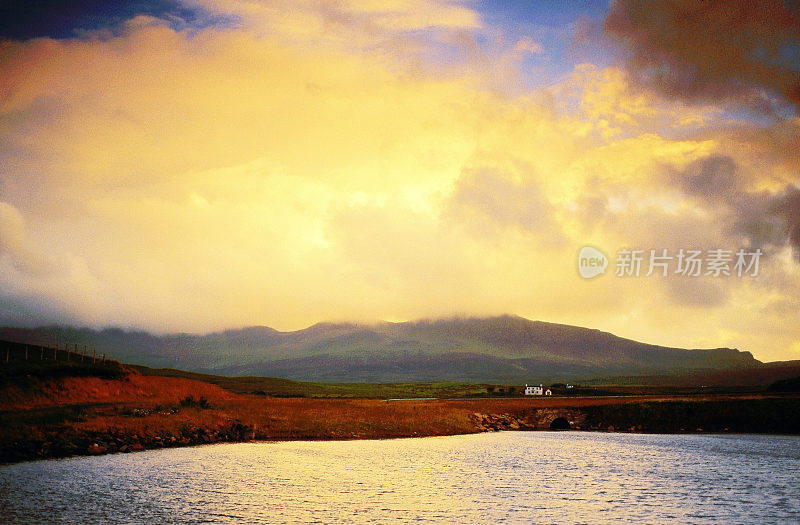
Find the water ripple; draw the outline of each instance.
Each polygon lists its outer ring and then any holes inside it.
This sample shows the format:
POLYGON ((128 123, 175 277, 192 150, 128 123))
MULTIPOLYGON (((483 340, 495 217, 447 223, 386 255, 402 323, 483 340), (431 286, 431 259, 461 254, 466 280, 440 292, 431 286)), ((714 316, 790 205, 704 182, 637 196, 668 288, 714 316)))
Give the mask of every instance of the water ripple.
POLYGON ((645 435, 566 432, 507 432, 467 436, 379 441, 251 443, 149 451, 133 454, 32 462, 0 467, 0 521, 12 523, 333 523, 442 522, 453 523, 739 523, 747 521, 782 523, 800 521, 800 437, 737 435, 645 435))

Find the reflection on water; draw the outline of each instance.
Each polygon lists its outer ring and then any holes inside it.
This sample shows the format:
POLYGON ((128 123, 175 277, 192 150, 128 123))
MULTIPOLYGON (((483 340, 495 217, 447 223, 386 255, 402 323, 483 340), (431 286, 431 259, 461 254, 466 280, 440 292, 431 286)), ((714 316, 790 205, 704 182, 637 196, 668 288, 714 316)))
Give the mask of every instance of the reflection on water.
POLYGON ((462 523, 636 522, 724 523, 800 521, 800 436, 710 435, 648 435, 565 432, 504 432, 466 436, 373 441, 226 444, 97 457, 26 463, 0 467, 0 517, 12 522, 69 522, 202 523, 239 520, 245 523, 440 521, 462 523))

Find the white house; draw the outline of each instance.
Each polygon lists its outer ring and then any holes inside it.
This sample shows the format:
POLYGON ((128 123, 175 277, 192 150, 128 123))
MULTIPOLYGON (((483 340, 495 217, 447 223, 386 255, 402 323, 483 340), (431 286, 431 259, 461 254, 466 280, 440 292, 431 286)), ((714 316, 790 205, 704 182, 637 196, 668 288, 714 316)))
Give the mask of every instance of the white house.
POLYGON ((525 395, 539 395, 539 396, 543 395, 548 396, 552 395, 552 391, 549 388, 545 390, 543 385, 535 386, 530 386, 526 384, 525 389, 525 395))
POLYGON ((536 386, 530 386, 526 384, 525 389, 525 395, 542 395, 544 394, 542 385, 536 386))

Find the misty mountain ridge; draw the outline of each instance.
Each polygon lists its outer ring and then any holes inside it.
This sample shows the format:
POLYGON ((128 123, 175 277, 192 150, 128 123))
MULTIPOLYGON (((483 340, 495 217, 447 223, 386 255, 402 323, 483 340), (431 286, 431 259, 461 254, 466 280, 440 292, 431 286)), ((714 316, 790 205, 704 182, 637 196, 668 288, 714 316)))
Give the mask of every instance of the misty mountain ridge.
POLYGON ((272 376, 300 380, 351 382, 361 381, 380 382, 425 381, 532 382, 558 381, 621 376, 681 375, 758 368, 764 365, 748 352, 727 348, 703 349, 680 349, 642 343, 597 330, 568 325, 529 320, 521 317, 506 315, 497 317, 424 320, 395 323, 318 323, 302 330, 283 332, 260 326, 226 330, 205 335, 175 334, 160 335, 114 328, 99 330, 72 327, 0 328, 0 339, 35 344, 75 343, 86 345, 119 361, 159 368, 165 367, 226 375, 272 376))

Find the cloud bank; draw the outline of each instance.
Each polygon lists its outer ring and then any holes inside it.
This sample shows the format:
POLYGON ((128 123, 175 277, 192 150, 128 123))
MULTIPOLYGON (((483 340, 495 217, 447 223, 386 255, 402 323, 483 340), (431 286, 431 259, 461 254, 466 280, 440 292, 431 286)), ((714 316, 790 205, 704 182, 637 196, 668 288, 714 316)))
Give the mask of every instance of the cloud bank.
POLYGON ((528 58, 547 59, 550 44, 494 26, 472 2, 250 2, 209 0, 182 4, 207 15, 200 24, 151 13, 65 38, 5 39, 0 46, 0 318, 9 323, 61 322, 197 332, 254 324, 293 329, 330 319, 388 319, 515 313, 532 318, 590 326, 648 342, 695 347, 730 345, 749 350, 761 359, 800 358, 798 159, 790 147, 799 143, 800 120, 774 107, 797 103, 791 65, 781 51, 797 37, 790 22, 774 27, 710 7, 700 15, 719 21, 702 46, 673 2, 655 19, 634 2, 614 2, 605 27, 623 40, 631 61, 616 65, 574 63, 566 74, 528 85, 528 58), (759 278, 652 277, 580 279, 574 261, 583 245, 599 246, 612 258, 618 248, 660 249, 761 247, 766 253, 759 278), (745 47, 762 50, 724 62, 726 71, 714 71, 714 61, 745 33, 754 35, 745 47), (731 108, 753 106, 754 97, 773 101, 766 122, 737 115, 731 108))

